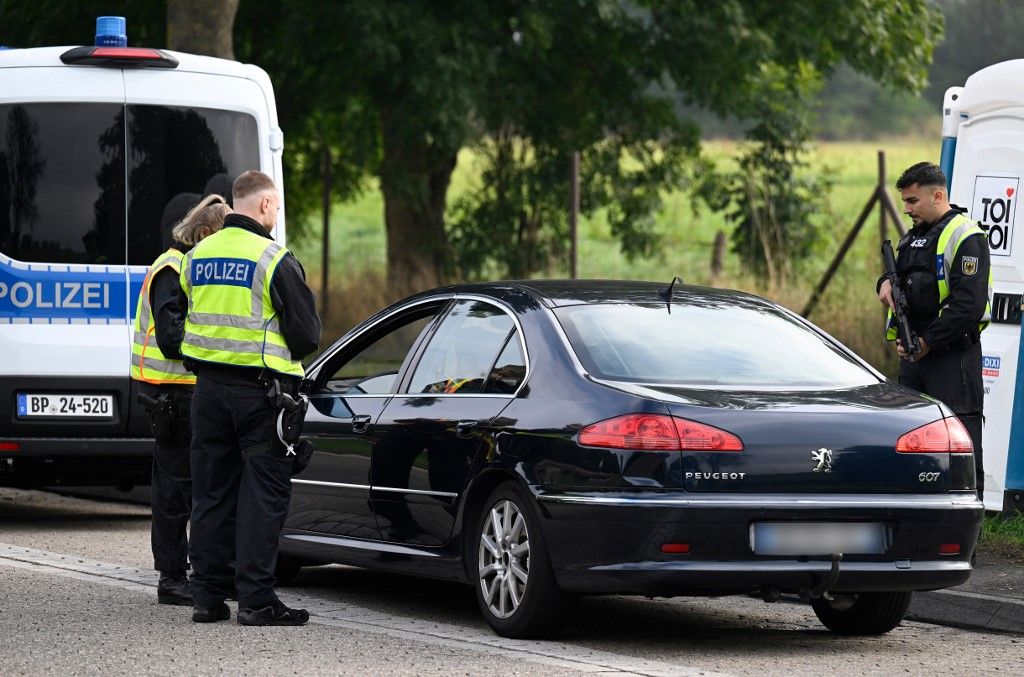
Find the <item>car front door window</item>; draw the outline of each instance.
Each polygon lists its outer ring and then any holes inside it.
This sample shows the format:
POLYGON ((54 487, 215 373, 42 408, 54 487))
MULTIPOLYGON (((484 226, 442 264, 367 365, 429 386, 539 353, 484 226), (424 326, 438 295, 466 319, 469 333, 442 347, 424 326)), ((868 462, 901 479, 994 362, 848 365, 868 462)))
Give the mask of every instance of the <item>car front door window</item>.
POLYGON ((483 302, 466 300, 454 305, 431 339, 411 379, 408 393, 463 395, 479 394, 483 392, 496 358, 515 327, 511 316, 494 306, 483 302))

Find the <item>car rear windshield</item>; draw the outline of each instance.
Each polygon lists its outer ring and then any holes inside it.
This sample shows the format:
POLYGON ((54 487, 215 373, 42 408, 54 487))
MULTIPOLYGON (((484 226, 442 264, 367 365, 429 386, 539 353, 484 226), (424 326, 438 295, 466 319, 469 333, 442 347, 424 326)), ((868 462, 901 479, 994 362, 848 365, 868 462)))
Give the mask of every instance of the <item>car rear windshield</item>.
POLYGON ((613 304, 580 305, 557 308, 555 312, 584 368, 592 375, 602 379, 635 383, 762 389, 847 388, 879 382, 874 375, 818 333, 783 312, 759 303, 740 301, 734 304, 696 305, 673 303, 669 313, 665 305, 613 304))
POLYGON ((17 260, 34 263, 119 264, 149 265, 170 243, 170 229, 206 192, 229 194, 232 179, 243 171, 260 167, 259 142, 255 118, 247 114, 221 110, 112 103, 24 103, 0 105, 0 252, 17 260))

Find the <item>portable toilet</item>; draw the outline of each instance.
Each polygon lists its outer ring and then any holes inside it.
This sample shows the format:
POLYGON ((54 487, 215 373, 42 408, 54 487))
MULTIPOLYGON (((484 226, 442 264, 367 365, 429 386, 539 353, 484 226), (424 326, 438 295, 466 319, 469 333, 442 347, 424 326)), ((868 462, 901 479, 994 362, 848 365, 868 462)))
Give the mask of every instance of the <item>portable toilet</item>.
POLYGON ((982 333, 984 399, 983 458, 985 469, 985 504, 987 509, 1024 511, 1024 358, 1021 353, 1021 307, 1024 279, 1024 209, 1018 210, 1024 174, 1024 60, 1014 60, 993 65, 970 76, 963 87, 951 87, 945 94, 943 109, 943 135, 941 164, 948 177, 951 202, 969 210, 968 214, 987 232, 991 255, 993 289, 991 325, 982 333))

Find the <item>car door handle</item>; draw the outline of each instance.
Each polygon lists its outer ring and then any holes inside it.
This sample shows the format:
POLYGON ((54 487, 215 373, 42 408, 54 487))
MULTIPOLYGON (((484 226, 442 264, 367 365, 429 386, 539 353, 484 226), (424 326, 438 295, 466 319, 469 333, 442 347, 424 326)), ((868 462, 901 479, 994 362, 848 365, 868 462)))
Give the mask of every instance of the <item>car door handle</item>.
POLYGON ((456 435, 462 437, 469 437, 472 430, 478 426, 479 421, 475 420, 460 420, 456 425, 456 435))
POLYGON ((366 433, 373 416, 368 415, 355 415, 352 419, 352 431, 355 433, 366 433))

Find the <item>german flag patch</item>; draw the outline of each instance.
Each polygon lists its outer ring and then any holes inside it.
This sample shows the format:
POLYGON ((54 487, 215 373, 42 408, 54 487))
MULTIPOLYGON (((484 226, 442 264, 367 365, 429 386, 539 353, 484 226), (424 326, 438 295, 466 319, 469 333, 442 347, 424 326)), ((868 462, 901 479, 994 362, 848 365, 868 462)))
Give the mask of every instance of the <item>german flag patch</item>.
POLYGON ((964 275, 971 276, 975 275, 978 270, 978 257, 964 256, 962 259, 962 271, 964 275))

